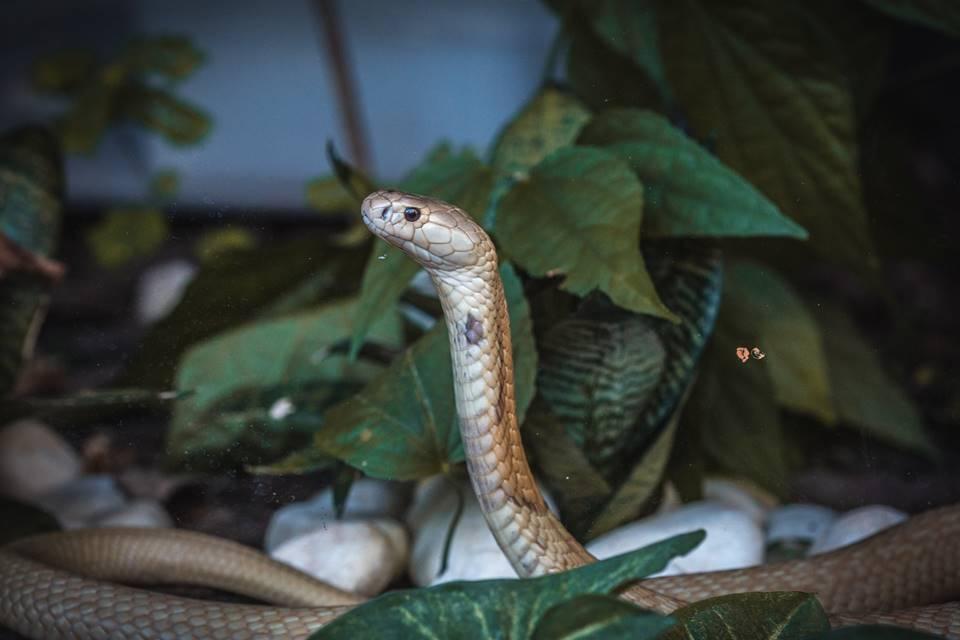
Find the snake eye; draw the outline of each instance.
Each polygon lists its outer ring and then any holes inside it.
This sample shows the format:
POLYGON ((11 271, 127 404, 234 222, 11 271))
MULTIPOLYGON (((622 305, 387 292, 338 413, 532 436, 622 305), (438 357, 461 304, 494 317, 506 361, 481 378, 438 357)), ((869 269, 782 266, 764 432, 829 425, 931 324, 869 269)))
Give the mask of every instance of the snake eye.
POLYGON ((411 222, 415 221, 419 219, 421 215, 421 209, 414 207, 406 207, 404 210, 404 215, 406 220, 411 222))

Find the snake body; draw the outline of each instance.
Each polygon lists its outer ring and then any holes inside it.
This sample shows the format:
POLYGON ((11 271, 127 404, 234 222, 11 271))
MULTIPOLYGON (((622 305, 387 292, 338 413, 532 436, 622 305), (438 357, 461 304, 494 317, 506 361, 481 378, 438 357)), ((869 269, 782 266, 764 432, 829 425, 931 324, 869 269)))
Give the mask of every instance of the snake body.
MULTIPOLYGON (((132 638, 301 638, 351 607, 358 600, 236 544, 184 531, 92 530, 27 538, 0 551, 0 623, 33 638, 59 639, 132 638), (189 599, 122 586, 115 582, 148 584, 182 582, 225 588, 283 606, 224 604, 189 599)), ((471 482, 491 531, 519 576, 528 577, 574 568, 595 561, 546 506, 536 486, 524 452, 516 417, 509 321, 494 245, 479 225, 457 207, 433 199, 392 191, 379 191, 365 198, 361 218, 373 233, 404 250, 428 271, 440 295, 450 340, 457 409, 471 482)), ((665 614, 693 600, 734 592, 762 590, 802 590, 816 593, 836 624, 880 621, 960 638, 960 606, 955 603, 928 605, 960 598, 960 507, 950 507, 927 512, 858 544, 813 558, 747 569, 653 579, 629 588, 622 596, 642 606, 665 614)))

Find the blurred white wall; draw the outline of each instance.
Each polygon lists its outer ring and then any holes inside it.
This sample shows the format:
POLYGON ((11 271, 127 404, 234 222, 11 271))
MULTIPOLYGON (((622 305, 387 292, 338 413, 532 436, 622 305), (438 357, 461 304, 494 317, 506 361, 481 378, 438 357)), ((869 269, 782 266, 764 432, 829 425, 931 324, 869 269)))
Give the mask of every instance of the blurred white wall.
MULTIPOLYGON (((330 137, 344 155, 348 151, 322 35, 315 12, 307 0, 277 2, 269 0, 226 1, 150 0, 81 3, 14 0, 12 9, 19 17, 0 28, 0 125, 9 126, 30 116, 50 114, 52 105, 31 95, 25 86, 26 64, 37 54, 65 44, 91 43, 107 50, 135 34, 187 34, 207 55, 207 63, 178 89, 181 95, 206 109, 214 118, 213 132, 200 147, 184 149, 172 147, 158 137, 120 130, 91 158, 69 159, 71 197, 81 202, 139 197, 155 169, 174 168, 182 174, 178 204, 219 208, 302 208, 305 181, 330 172, 323 147, 330 137)), ((354 72, 376 176, 395 179, 415 164, 432 145, 444 138, 484 151, 499 128, 535 90, 556 25, 555 18, 536 0, 340 0, 339 11, 354 72)))

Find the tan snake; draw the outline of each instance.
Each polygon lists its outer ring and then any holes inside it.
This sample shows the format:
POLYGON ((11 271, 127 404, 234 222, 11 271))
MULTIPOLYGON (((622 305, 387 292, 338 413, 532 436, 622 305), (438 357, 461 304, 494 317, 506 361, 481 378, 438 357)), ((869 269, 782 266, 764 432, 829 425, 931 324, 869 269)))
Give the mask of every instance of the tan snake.
MULTIPOLYGON (((57 640, 63 638, 302 638, 359 602, 361 598, 341 592, 241 545, 199 534, 173 530, 112 529, 57 533, 21 540, 0 551, 0 623, 32 638, 57 640), (233 591, 282 606, 228 604, 188 599, 124 586, 115 583, 157 584, 172 583, 200 584, 233 591)), ((362 220, 372 232, 405 251, 429 272, 440 296, 449 333, 458 412, 470 479, 489 527, 519 576, 529 577, 567 569, 595 561, 546 507, 525 457, 515 411, 509 320, 493 242, 467 213, 435 199, 392 191, 377 191, 363 200, 362 220)), ((730 592, 792 590, 815 592, 836 625, 880 621, 960 638, 960 605, 949 601, 960 597, 960 506, 927 512, 858 544, 814 558, 740 570, 652 579, 630 588, 623 596, 641 606, 667 613, 688 602, 730 592)))

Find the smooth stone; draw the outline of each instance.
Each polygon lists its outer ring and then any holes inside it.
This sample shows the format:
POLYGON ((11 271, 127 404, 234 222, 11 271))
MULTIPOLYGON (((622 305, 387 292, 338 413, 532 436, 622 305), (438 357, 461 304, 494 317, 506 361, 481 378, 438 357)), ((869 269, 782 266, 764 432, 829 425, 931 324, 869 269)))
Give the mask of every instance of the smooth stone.
POLYGON ((65 529, 82 527, 99 516, 118 511, 126 505, 126 499, 111 476, 105 475, 86 475, 59 487, 34 500, 38 505, 55 516, 65 529))
POLYGON ((185 290, 197 272, 197 267, 187 260, 177 259, 150 267, 141 276, 137 285, 136 308, 136 317, 142 324, 150 324, 159 320, 169 314, 182 298, 185 290))
POLYGON ((904 521, 908 518, 907 514, 894 508, 882 505, 871 505, 849 511, 839 516, 814 542, 809 550, 808 555, 814 555, 826 552, 849 545, 871 536, 881 531, 904 521))
POLYGON ((663 572, 655 575, 672 575, 748 567, 761 563, 764 555, 764 538, 762 529, 748 513, 717 502, 704 501, 691 503, 677 509, 624 525, 597 538, 587 544, 587 549, 600 560, 631 551, 676 535, 700 529, 706 530, 707 535, 703 542, 688 555, 672 559, 663 572))
POLYGON ((774 496, 750 482, 720 477, 711 477, 704 480, 703 491, 703 496, 705 500, 717 502, 742 511, 748 514, 758 525, 762 526, 766 523, 768 512, 777 506, 778 502, 774 496))
POLYGON ((401 524, 389 519, 370 520, 342 520, 329 522, 326 526, 287 541, 269 553, 274 559, 288 564, 341 589, 359 594, 371 596, 379 594, 404 570, 409 553, 409 540, 407 532, 401 524))
POLYGON ((772 510, 768 515, 767 544, 772 545, 780 543, 795 543, 810 544, 821 536, 829 529, 837 518, 837 514, 831 509, 820 505, 799 503, 782 506, 772 510))
POLYGON ((173 528, 173 522, 171 517, 161 505, 153 500, 140 499, 133 501, 117 510, 102 514, 92 519, 89 524, 94 527, 135 527, 158 528, 173 528))
MULTIPOLYGON (((335 521, 332 489, 328 488, 307 500, 290 504, 279 509, 272 516, 265 535, 264 546, 268 553, 287 541, 319 529, 335 521)), ((408 502, 409 492, 403 483, 366 478, 362 478, 353 483, 347 499, 343 516, 343 520, 363 520, 383 517, 395 520, 400 520, 408 502)))
MULTIPOLYGON (((424 586, 459 580, 476 580, 500 578, 517 578, 516 573, 499 547, 484 519, 478 501, 468 485, 456 485, 443 476, 436 476, 421 482, 417 487, 406 520, 414 538, 409 573, 415 585, 424 586), (444 547, 451 522, 456 512, 458 501, 457 490, 461 491, 464 502, 462 514, 452 537, 446 570, 440 574, 444 547)), ((549 509, 556 513, 556 506, 549 494, 544 493, 549 509)))
POLYGON ((0 493, 23 501, 30 502, 78 478, 81 474, 82 464, 78 454, 53 429, 36 420, 26 419, 11 423, 0 430, 0 493))

